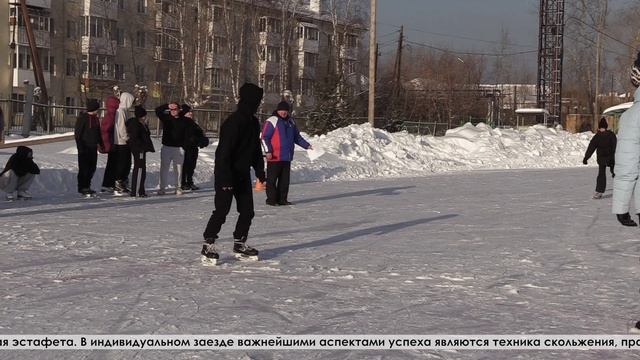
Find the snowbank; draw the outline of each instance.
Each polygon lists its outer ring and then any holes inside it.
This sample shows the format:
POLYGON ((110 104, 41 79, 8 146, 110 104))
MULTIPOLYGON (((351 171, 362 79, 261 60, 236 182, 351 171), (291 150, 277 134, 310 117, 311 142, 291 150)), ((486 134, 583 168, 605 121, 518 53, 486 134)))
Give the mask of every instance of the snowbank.
MULTIPOLYGON (((581 161, 593 133, 572 134, 562 130, 547 128, 541 125, 523 129, 493 129, 481 123, 476 126, 468 123, 461 127, 449 130, 443 137, 417 136, 405 132, 389 133, 380 129, 373 129, 368 124, 348 126, 321 136, 306 137, 316 149, 325 150, 325 155, 312 162, 303 149, 297 148, 293 164, 292 179, 294 183, 390 177, 423 176, 435 173, 457 171, 503 169, 552 168, 582 166, 581 161)), ((36 160, 44 171, 35 184, 33 192, 55 193, 76 192, 77 160, 75 144, 70 141, 61 143, 38 145, 33 146, 36 160)), ((196 181, 206 186, 212 183, 215 142, 212 146, 201 150, 196 175, 196 181)), ((147 188, 152 189, 157 187, 160 160, 159 151, 148 156, 147 188)), ((101 155, 93 184, 94 188, 99 188, 107 156, 101 155)), ((5 164, 13 149, 6 149, 0 153, 0 163, 5 164)), ((161 148, 159 141, 155 139, 156 150, 161 148)))

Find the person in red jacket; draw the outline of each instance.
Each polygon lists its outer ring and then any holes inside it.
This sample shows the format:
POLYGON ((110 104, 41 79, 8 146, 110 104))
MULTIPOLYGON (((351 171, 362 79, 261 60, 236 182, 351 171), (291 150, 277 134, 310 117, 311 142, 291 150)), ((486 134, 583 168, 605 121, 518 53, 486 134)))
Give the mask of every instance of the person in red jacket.
POLYGON ((277 108, 272 117, 268 118, 263 127, 261 138, 263 151, 265 152, 267 161, 267 181, 266 191, 267 195, 266 204, 271 206, 286 205, 293 205, 288 200, 288 193, 289 189, 291 164, 294 154, 294 146, 297 145, 307 149, 312 149, 312 147, 301 135, 293 119, 289 114, 289 102, 283 101, 278 104, 277 108))

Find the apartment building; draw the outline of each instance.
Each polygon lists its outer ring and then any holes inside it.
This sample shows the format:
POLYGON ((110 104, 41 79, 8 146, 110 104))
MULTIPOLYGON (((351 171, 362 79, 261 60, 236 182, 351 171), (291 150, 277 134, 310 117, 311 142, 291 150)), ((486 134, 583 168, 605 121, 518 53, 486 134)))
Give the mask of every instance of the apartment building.
MULTIPOLYGON (((282 100, 283 92, 289 94, 298 110, 314 107, 317 87, 333 72, 341 71, 350 91, 357 92, 362 74, 367 73, 366 44, 368 14, 357 8, 350 10, 357 15, 348 21, 335 16, 337 11, 328 7, 328 1, 307 0, 293 8, 282 8, 282 2, 271 1, 217 0, 188 2, 171 0, 27 0, 30 22, 34 31, 49 97, 52 103, 71 106, 82 106, 87 97, 103 98, 111 94, 114 84, 129 92, 135 84, 148 86, 149 91, 148 106, 171 100, 189 100, 210 108, 230 108, 235 101, 234 93, 238 85, 247 81, 257 83, 265 89, 265 110, 282 100)), ((11 53, 11 96, 15 99, 24 99, 24 79, 34 83, 33 66, 19 6, 10 2, 9 11, 14 23, 9 26, 9 42, 16 45, 11 53)), ((75 115, 75 111, 69 110, 69 116, 75 115)))

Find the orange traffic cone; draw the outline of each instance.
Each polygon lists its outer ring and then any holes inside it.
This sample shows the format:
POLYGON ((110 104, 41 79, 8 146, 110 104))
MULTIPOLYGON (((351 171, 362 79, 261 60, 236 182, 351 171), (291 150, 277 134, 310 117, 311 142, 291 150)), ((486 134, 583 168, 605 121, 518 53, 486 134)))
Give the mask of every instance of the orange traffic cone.
POLYGON ((262 182, 258 179, 256 179, 254 189, 254 191, 258 192, 259 191, 264 191, 266 188, 266 182, 262 182))

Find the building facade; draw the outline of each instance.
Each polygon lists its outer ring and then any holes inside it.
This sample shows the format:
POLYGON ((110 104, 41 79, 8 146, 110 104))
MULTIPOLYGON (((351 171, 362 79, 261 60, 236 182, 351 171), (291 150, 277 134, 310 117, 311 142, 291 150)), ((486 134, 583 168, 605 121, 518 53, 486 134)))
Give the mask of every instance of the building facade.
MULTIPOLYGON (((366 52, 368 15, 361 8, 343 9, 330 6, 334 1, 319 0, 287 1, 203 0, 189 2, 172 0, 27 0, 30 20, 35 36, 50 103, 69 106, 83 106, 87 97, 103 98, 112 94, 115 84, 124 91, 132 91, 135 84, 149 88, 147 107, 172 100, 189 102, 199 106, 217 109, 230 108, 236 101, 237 88, 244 82, 255 82, 265 89, 265 109, 274 106, 286 95, 300 111, 315 106, 317 88, 332 75, 339 74, 348 91, 357 92, 361 82, 349 79, 360 79, 367 71, 366 52), (354 15, 344 18, 345 11, 354 15)), ((24 80, 35 83, 32 60, 20 7, 10 1, 8 9, 13 22, 6 37, 0 30, 0 40, 13 44, 10 54, 12 99, 24 99, 24 80)), ((75 111, 69 108, 68 115, 75 116, 75 111)))

